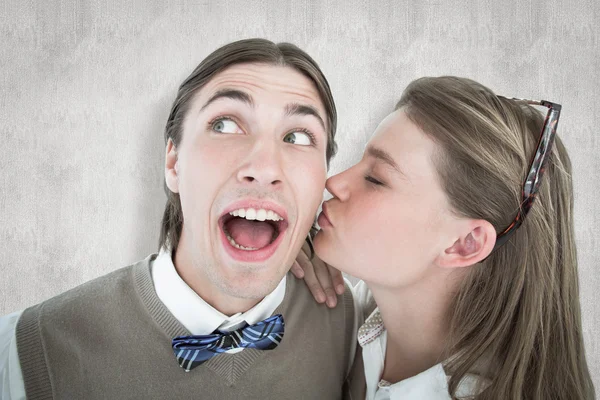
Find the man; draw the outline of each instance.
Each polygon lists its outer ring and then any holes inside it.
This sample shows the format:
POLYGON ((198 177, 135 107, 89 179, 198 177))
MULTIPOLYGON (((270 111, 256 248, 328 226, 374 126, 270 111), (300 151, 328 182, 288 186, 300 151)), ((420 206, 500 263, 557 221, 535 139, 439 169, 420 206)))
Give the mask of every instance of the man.
POLYGON ((67 399, 274 398, 341 398, 354 346, 354 309, 349 289, 338 301, 344 306, 332 309, 316 304, 304 284, 286 276, 308 233, 321 200, 329 160, 335 152, 336 110, 328 84, 314 60, 295 46, 253 39, 231 43, 211 53, 181 85, 166 125, 165 183, 168 200, 162 223, 159 254, 85 284, 24 311, 6 316, 0 323, 0 331, 6 332, 0 346, 10 341, 10 350, 0 363, 5 398, 14 398, 25 391, 28 399, 67 399))

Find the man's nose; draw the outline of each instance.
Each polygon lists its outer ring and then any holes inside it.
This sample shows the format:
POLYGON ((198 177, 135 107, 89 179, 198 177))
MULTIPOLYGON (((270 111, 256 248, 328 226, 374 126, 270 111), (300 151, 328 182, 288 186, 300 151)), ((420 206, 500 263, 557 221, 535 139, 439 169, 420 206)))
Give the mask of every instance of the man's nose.
POLYGON ((350 187, 349 183, 350 175, 350 170, 346 170, 331 177, 326 181, 326 190, 330 193, 336 198, 342 201, 347 201, 350 196, 350 187))
POLYGON ((245 184, 260 185, 258 186, 276 188, 282 185, 283 178, 283 174, 281 150, 281 146, 277 146, 277 143, 267 140, 258 140, 244 161, 238 172, 238 181, 245 184))

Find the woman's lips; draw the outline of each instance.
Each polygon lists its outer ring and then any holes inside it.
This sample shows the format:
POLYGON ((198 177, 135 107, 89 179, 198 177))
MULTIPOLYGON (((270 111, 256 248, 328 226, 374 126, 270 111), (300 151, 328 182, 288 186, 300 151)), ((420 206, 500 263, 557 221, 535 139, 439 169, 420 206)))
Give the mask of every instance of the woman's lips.
POLYGON ((323 203, 322 207, 322 211, 319 216, 317 221, 319 225, 321 228, 330 227, 334 227, 334 226, 328 216, 327 209, 327 204, 323 203))

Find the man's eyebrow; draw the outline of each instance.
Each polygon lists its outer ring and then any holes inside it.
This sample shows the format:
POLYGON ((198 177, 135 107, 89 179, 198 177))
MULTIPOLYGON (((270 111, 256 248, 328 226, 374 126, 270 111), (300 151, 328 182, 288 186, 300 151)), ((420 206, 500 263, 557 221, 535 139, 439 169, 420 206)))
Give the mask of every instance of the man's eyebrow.
POLYGON ((315 107, 306 104, 290 103, 285 108, 285 116, 302 115, 308 115, 313 116, 317 118, 323 129, 326 130, 325 124, 323 119, 315 107))
POLYGON ((402 174, 402 172, 400 168, 393 158, 389 153, 382 149, 372 146, 368 146, 366 151, 369 156, 373 157, 382 162, 388 165, 394 169, 399 173, 402 174))
POLYGON ((204 104, 200 110, 200 112, 207 108, 209 105, 219 99, 226 98, 242 102, 254 108, 254 101, 250 95, 242 91, 235 89, 221 89, 211 96, 208 101, 204 104))

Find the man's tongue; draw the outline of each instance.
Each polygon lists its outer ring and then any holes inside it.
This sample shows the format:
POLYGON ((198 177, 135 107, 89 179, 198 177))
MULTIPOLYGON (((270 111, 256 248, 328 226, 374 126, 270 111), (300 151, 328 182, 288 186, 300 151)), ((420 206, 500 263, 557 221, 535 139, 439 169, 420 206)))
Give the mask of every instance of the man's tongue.
POLYGON ((234 218, 226 224, 226 228, 230 235, 235 241, 239 245, 252 248, 262 248, 266 246, 271 242, 274 232, 274 228, 269 222, 251 221, 241 218, 234 218))

